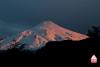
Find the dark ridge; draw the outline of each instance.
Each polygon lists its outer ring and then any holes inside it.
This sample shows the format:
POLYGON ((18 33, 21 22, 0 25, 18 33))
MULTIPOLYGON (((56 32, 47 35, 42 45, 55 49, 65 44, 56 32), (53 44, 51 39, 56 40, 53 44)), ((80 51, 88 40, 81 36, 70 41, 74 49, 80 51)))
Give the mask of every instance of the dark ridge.
POLYGON ((95 65, 99 65, 100 63, 100 38, 87 38, 89 39, 85 39, 80 41, 73 41, 69 40, 61 41, 57 42, 57 41, 52 42, 48 42, 45 47, 44 47, 41 49, 40 49, 35 53, 28 51, 23 51, 19 49, 13 48, 15 49, 7 50, 9 51, 0 52, 0 65, 4 64, 7 65, 5 64, 13 65, 11 64, 18 65, 34 65, 32 66, 37 65, 47 65, 48 63, 49 67, 51 65, 59 65, 66 66, 71 65, 69 66, 74 65, 93 65, 90 63, 90 59, 93 54, 95 54, 96 55, 98 59, 98 63, 95 65))

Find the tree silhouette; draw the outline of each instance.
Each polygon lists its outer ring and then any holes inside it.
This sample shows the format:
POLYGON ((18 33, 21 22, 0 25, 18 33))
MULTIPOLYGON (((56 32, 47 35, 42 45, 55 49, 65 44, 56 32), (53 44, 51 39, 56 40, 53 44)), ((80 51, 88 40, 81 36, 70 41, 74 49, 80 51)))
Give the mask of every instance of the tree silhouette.
POLYGON ((100 37, 100 27, 96 26, 92 26, 92 29, 89 29, 87 35, 91 37, 97 37, 95 38, 100 37))

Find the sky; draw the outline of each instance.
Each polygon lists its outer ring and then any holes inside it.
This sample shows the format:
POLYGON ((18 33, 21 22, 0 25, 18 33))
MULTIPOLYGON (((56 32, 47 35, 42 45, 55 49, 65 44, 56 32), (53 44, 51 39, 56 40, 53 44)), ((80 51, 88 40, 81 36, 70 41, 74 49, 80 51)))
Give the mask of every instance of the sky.
POLYGON ((66 28, 68 28, 75 31, 82 33, 86 33, 89 28, 93 25, 95 25, 99 26, 100 24, 100 0, 0 0, 0 35, 10 35, 15 34, 28 28, 34 27, 36 25, 44 21, 49 20, 50 20, 66 28))

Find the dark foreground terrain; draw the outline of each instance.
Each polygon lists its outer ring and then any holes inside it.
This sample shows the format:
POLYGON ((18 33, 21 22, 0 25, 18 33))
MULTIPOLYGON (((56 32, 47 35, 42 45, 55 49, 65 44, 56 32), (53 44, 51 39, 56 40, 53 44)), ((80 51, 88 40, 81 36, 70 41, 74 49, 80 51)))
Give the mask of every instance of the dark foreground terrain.
POLYGON ((76 65, 99 65, 100 63, 100 38, 88 38, 90 39, 86 39, 81 41, 72 41, 70 40, 58 42, 48 42, 46 46, 39 50, 35 53, 34 53, 27 51, 22 51, 19 49, 14 49, 6 51, 1 51, 0 54, 0 65, 25 65, 23 66, 27 65, 29 66, 30 65, 34 66, 35 65, 46 65, 50 66, 51 64, 51 66, 55 65, 60 66, 58 65, 65 66, 71 65, 69 66, 76 65), (92 64, 90 63, 90 59, 93 54, 95 54, 96 55, 98 59, 98 63, 96 64, 92 64))

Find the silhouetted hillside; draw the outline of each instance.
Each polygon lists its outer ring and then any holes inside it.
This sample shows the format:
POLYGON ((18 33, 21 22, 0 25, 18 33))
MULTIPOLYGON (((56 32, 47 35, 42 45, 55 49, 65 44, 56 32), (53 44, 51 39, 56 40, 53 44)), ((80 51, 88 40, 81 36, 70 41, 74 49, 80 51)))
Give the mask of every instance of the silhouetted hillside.
POLYGON ((89 38, 84 40, 78 41, 73 41, 69 40, 57 42, 57 41, 52 42, 48 42, 45 47, 44 46, 41 50, 40 48, 36 53, 33 53, 29 51, 23 51, 19 49, 14 49, 2 52, 0 52, 0 64, 6 64, 13 65, 11 64, 20 65, 44 65, 48 64, 49 65, 63 65, 61 66, 66 65, 64 66, 73 65, 85 65, 90 64, 91 66, 90 61, 90 59, 93 54, 95 54, 97 56, 98 60, 97 66, 99 64, 100 64, 100 38, 89 38))
POLYGON ((43 48, 40 50, 39 49, 39 53, 41 56, 45 56, 46 61, 47 63, 56 64, 56 63, 59 64, 63 63, 64 65, 68 65, 69 63, 77 65, 90 64, 90 59, 94 53, 96 55, 98 59, 98 63, 96 64, 99 64, 100 62, 99 57, 100 59, 100 44, 99 46, 100 42, 100 39, 94 38, 88 38, 90 39, 86 39, 81 41, 74 42, 76 41, 67 41, 55 42, 51 42, 47 43, 47 46, 43 48), (50 61, 47 61, 48 60, 50 61))

